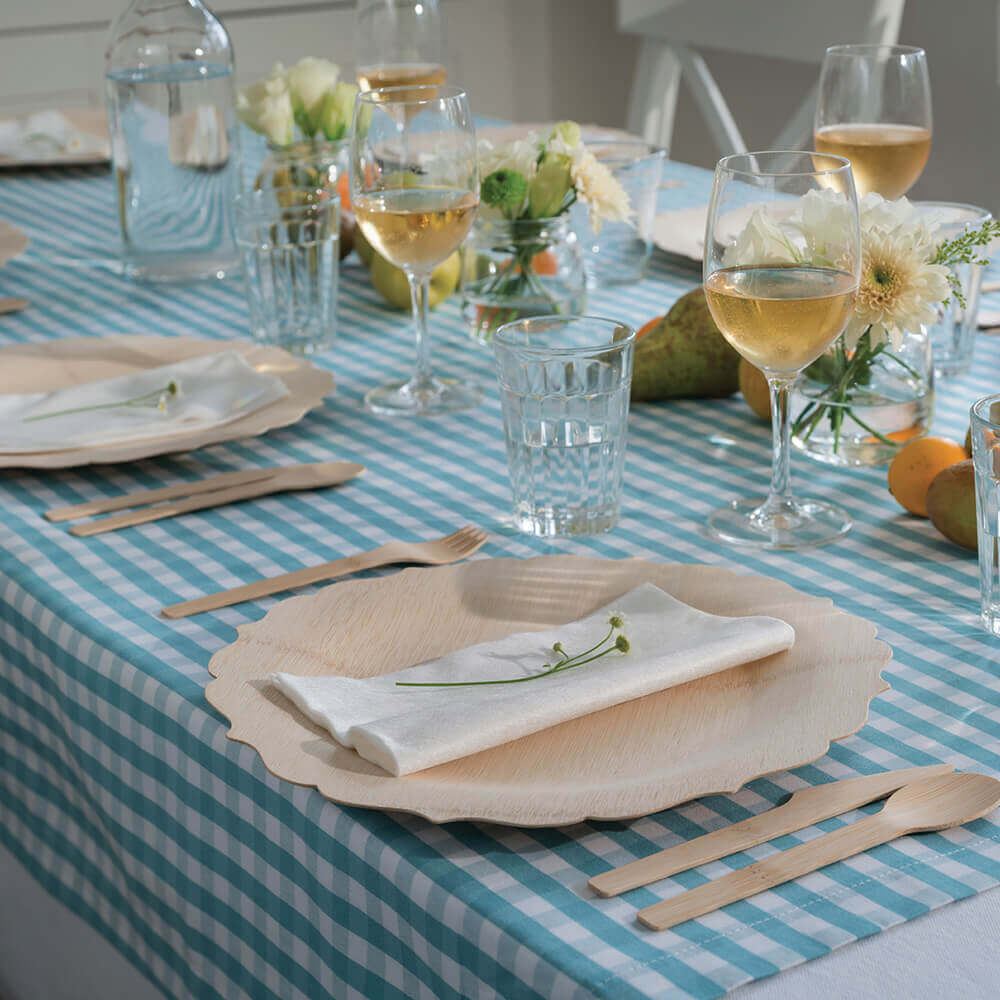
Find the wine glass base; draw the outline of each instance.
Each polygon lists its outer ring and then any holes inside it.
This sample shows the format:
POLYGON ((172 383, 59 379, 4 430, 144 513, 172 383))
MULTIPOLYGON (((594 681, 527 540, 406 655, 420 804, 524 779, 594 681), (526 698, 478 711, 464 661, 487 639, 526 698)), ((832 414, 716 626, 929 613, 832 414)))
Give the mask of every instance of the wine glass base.
POLYGON ((389 383, 370 390, 365 397, 365 405, 374 413, 393 416, 419 416, 451 413, 472 408, 481 403, 482 391, 478 384, 461 382, 456 379, 429 377, 389 383))
POLYGON ((707 524, 709 536, 730 544, 757 548, 786 550, 822 545, 840 538, 850 530, 852 523, 845 511, 835 505, 813 500, 792 500, 770 503, 763 498, 749 498, 734 501, 710 515, 707 524))

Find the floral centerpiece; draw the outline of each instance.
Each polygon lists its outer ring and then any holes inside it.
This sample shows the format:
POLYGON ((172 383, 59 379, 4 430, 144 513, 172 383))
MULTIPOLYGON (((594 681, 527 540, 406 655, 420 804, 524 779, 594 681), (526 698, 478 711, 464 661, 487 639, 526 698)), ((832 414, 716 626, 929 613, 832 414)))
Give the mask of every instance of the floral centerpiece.
POLYGON ((346 137, 350 127, 357 87, 341 80, 338 65, 328 60, 305 56, 289 69, 277 62, 268 76, 237 94, 237 114, 247 126, 267 139, 270 153, 256 179, 256 185, 325 187, 338 186, 343 197, 346 193, 346 137))
MULTIPOLYGON (((888 461, 905 441, 927 432, 933 411, 933 368, 926 326, 936 321, 939 307, 953 295, 962 300, 962 290, 950 265, 958 263, 984 263, 976 251, 1000 234, 1000 223, 992 222, 946 242, 935 237, 938 224, 932 214, 923 213, 905 198, 888 201, 871 192, 860 203, 862 259, 854 313, 842 335, 829 350, 803 372, 791 394, 792 442, 812 457, 831 464, 862 465, 888 461)), ((756 211, 725 258, 731 263, 837 265, 842 239, 838 234, 847 221, 845 199, 835 191, 814 191, 804 196, 783 221, 756 211)))
POLYGON ((463 276, 463 311, 476 338, 488 342, 499 325, 522 317, 584 311, 585 285, 581 254, 566 213, 578 201, 586 205, 591 226, 597 233, 604 221, 625 221, 632 215, 627 194, 609 170, 583 145, 580 128, 575 122, 561 122, 546 137, 535 133, 498 148, 485 139, 479 143, 480 210, 466 248, 463 276))

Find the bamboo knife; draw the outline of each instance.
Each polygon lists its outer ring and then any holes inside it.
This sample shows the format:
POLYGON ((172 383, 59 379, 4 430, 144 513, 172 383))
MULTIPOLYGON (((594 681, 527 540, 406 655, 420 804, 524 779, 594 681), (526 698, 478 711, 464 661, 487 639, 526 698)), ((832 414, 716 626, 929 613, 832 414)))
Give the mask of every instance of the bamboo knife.
POLYGON ((886 772, 813 786, 795 791, 787 802, 770 810, 716 831, 611 870, 589 880, 588 885, 601 896, 610 897, 741 851, 883 798, 902 787, 922 779, 949 773, 955 769, 948 763, 886 772))
MULTIPOLYGON (((280 467, 269 470, 249 470, 245 473, 223 474, 201 482, 139 493, 104 502, 103 510, 154 503, 142 509, 99 519, 70 528, 70 534, 82 537, 146 523, 172 516, 286 491, 313 489, 338 485, 356 477, 364 471, 364 466, 349 462, 326 462, 280 467), (172 500, 176 495, 184 498, 172 500)), ((50 520, 63 520, 95 512, 93 503, 71 508, 60 508, 46 513, 50 520)))

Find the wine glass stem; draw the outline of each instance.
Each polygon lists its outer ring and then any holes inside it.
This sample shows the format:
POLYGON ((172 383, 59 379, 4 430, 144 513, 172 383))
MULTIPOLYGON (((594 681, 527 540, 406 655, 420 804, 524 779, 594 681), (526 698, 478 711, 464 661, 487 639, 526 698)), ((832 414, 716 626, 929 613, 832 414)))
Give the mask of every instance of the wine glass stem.
POLYGON ((791 500, 790 479, 790 438, 789 393, 795 377, 767 375, 772 417, 773 448, 772 471, 770 490, 767 502, 768 507, 773 508, 786 504, 791 500))
POLYGON ((413 381, 424 382, 430 380, 430 349, 427 325, 427 309, 430 274, 421 275, 408 273, 415 335, 416 359, 413 381))

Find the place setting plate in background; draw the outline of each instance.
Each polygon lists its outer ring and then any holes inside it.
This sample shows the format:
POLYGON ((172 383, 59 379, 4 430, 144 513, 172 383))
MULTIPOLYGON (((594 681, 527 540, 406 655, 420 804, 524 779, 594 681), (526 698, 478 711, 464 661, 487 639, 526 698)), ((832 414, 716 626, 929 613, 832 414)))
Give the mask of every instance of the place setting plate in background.
POLYGON ((333 391, 335 384, 332 374, 277 347, 258 345, 248 341, 224 341, 177 337, 126 335, 122 336, 69 338, 0 347, 0 395, 50 391, 125 375, 223 351, 238 351, 257 371, 279 376, 290 390, 287 396, 228 423, 135 441, 28 453, 0 453, 0 468, 66 468, 90 464, 126 462, 163 454, 194 450, 210 444, 258 436, 270 430, 295 423, 333 391))

